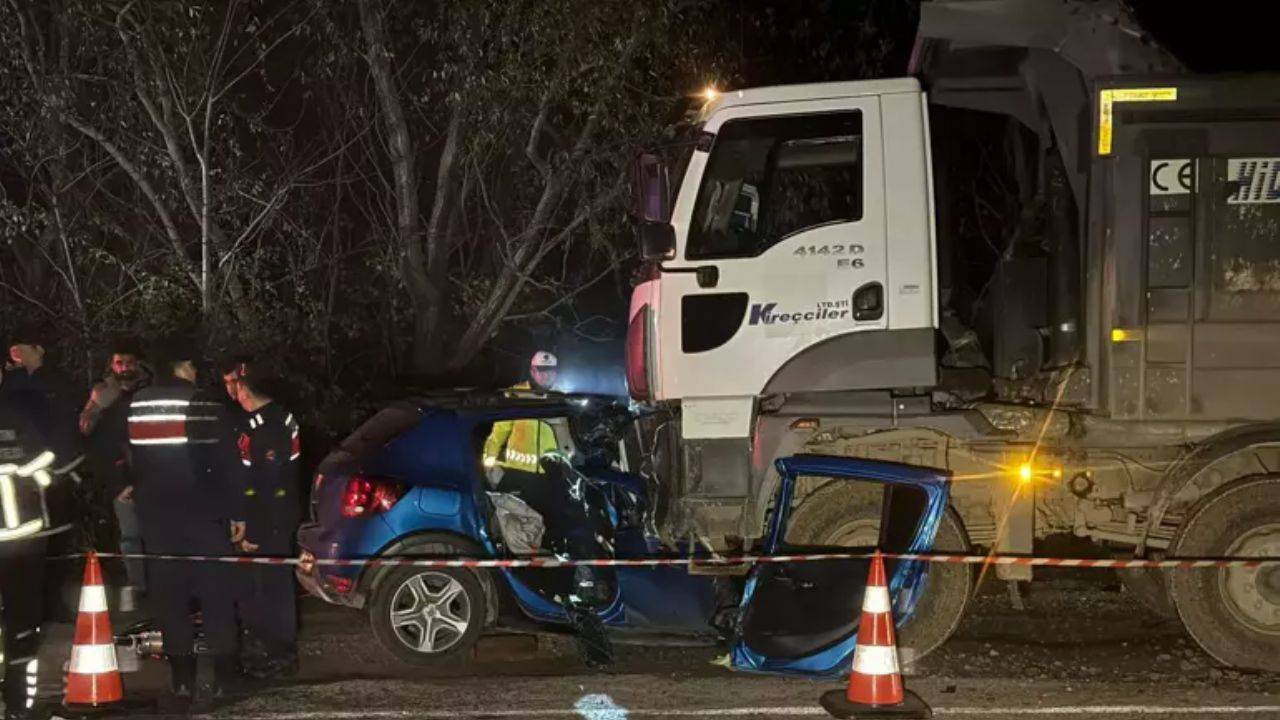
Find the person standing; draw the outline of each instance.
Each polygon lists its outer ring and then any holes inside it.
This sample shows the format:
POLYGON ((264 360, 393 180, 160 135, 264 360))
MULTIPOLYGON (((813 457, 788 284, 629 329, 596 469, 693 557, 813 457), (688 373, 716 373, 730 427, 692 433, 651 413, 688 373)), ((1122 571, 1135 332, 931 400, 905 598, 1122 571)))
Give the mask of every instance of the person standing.
MULTIPOLYGON (((88 438, 90 466, 112 503, 120 535, 119 549, 122 554, 141 554, 145 552, 133 500, 133 485, 128 476, 123 449, 127 443, 127 424, 125 420, 133 394, 148 384, 148 375, 145 371, 137 351, 128 343, 118 342, 113 345, 107 372, 102 380, 94 385, 87 401, 79 416, 78 426, 81 434, 88 438)), ((145 568, 142 560, 125 560, 127 584, 122 590, 120 610, 127 612, 135 609, 146 589, 145 568)))
POLYGON ((0 508, 0 601, 3 643, 3 686, 0 690, 6 720, 18 720, 33 716, 38 686, 40 631, 44 607, 42 591, 47 562, 47 537, 51 530, 45 492, 53 482, 52 468, 57 459, 39 433, 36 422, 12 394, 0 393, 0 508))
POLYGON ((9 349, 3 392, 22 409, 49 446, 58 456, 62 464, 71 463, 80 457, 80 443, 75 428, 75 417, 72 384, 67 377, 48 361, 46 348, 39 334, 29 331, 15 335, 9 349))
MULTIPOLYGON (((497 486, 504 476, 525 478, 542 474, 541 459, 544 454, 557 451, 558 443, 553 430, 548 423, 534 418, 495 422, 483 448, 482 463, 492 483, 497 486)), ((557 379, 558 361, 554 354, 540 350, 533 356, 530 366, 530 381, 512 386, 514 391, 534 391, 544 393, 551 391, 557 379)))
POLYGON ((238 382, 241 377, 249 372, 252 359, 246 355, 232 355, 220 362, 219 371, 228 398, 236 413, 242 413, 239 403, 238 382))
MULTIPOLYGON (((270 556, 293 556, 296 531, 301 519, 298 495, 300 444, 298 423, 292 414, 275 399, 269 383, 257 370, 240 375, 237 385, 238 400, 245 413, 245 429, 238 444, 242 463, 248 471, 245 490, 246 530, 240 549, 246 553, 270 556)), ((293 569, 287 566, 252 565, 249 571, 251 581, 241 605, 241 616, 248 642, 262 646, 255 652, 241 653, 245 673, 257 679, 271 679, 289 676, 297 672, 297 638, 296 594, 293 569)))
MULTIPOLYGON (((42 439, 45 448, 53 452, 58 464, 50 469, 54 475, 80 481, 75 472, 83 460, 83 443, 76 429, 76 408, 78 404, 70 380, 49 358, 44 340, 45 334, 37 329, 25 329, 14 335, 8 350, 9 361, 0 390, 32 426, 42 439)), ((51 532, 45 548, 49 553, 60 555, 74 552, 77 548, 75 533, 65 532, 83 513, 79 512, 72 482, 57 482, 45 491, 42 500, 50 526, 58 531, 51 532)), ((70 618, 74 608, 64 588, 77 581, 75 568, 69 563, 54 563, 44 570, 44 616, 52 618, 70 618)))
MULTIPOLYGON (((236 447, 222 403, 197 389, 196 353, 192 347, 178 344, 165 348, 156 364, 157 382, 135 393, 128 407, 128 451, 134 489, 133 495, 144 543, 149 553, 183 555, 224 555, 243 538, 243 490, 235 486, 236 447)), ((154 561, 147 564, 151 601, 171 670, 171 689, 174 696, 185 702, 195 696, 196 662, 190 601, 197 600, 202 614, 204 637, 214 661, 213 698, 235 693, 239 688, 234 582, 233 569, 222 564, 180 561, 154 561)))

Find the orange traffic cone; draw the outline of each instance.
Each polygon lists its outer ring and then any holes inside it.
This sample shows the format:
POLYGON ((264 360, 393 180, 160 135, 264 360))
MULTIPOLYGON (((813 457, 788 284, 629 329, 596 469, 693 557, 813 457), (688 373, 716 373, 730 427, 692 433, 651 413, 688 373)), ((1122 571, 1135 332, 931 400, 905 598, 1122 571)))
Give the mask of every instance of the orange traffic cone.
POLYGON ((121 676, 118 667, 101 570, 96 554, 91 552, 87 559, 67 679, 64 703, 70 705, 100 706, 120 701, 123 696, 121 676))
POLYGON ((924 719, 932 717, 931 709, 918 695, 904 688, 899 668, 892 611, 883 559, 877 550, 872 559, 865 590, 856 647, 847 690, 833 690, 823 694, 819 702, 833 716, 840 719, 857 718, 909 718, 924 719))

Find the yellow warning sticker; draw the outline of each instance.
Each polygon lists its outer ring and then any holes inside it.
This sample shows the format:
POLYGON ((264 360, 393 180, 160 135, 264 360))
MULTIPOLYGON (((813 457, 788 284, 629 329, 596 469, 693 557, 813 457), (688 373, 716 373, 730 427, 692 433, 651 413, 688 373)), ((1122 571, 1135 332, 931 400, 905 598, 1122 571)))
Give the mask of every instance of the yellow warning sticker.
POLYGON ((1164 102, 1177 100, 1177 87, 1164 87, 1162 88, 1135 88, 1105 89, 1100 92, 1099 111, 1098 155, 1110 155, 1112 148, 1113 126, 1114 113, 1113 104, 1119 102, 1164 102))

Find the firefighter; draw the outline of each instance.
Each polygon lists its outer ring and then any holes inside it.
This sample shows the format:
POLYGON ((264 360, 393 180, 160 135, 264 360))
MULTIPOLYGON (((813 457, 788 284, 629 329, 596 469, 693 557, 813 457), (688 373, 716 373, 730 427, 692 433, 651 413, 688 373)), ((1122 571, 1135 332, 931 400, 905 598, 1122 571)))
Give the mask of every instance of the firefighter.
MULTIPOLYGON (((112 500, 112 507, 118 523, 120 552, 126 554, 141 554, 146 551, 140 533, 133 498, 133 486, 128 474, 123 450, 128 440, 126 419, 133 394, 149 383, 150 377, 142 363, 139 352, 129 342, 119 341, 112 346, 107 370, 102 380, 95 384, 79 416, 79 430, 88 439, 90 463, 95 477, 112 500)), ((127 586, 122 589, 120 609, 127 612, 136 608, 146 588, 144 564, 139 560, 125 560, 127 586)))
MULTIPOLYGON (((165 348, 156 364, 156 383, 133 394, 128 411, 128 449, 134 489, 133 495, 144 542, 149 553, 185 555, 228 555, 243 536, 242 488, 236 486, 238 456, 223 403, 197 389, 196 353, 189 345, 175 344, 165 348)), ((177 561, 148 562, 149 600, 161 631, 164 649, 171 668, 171 692, 180 701, 190 701, 195 695, 196 663, 190 601, 197 600, 202 615, 204 638, 214 659, 213 698, 238 691, 237 628, 235 613, 234 569, 220 563, 177 561)))
MULTIPOLYGON (((237 397, 245 415, 245 426, 238 443, 241 462, 248 471, 245 488, 246 530, 239 547, 245 553, 272 556, 292 556, 295 532, 301 520, 298 496, 300 445, 298 424, 292 413, 275 401, 269 384, 257 369, 250 373, 241 373, 237 382, 237 397)), ((241 618, 246 635, 246 648, 241 654, 244 673, 257 679, 271 679, 290 676, 297 672, 297 636, 296 595, 293 570, 286 566, 253 565, 249 571, 250 581, 241 602, 241 618)))
MULTIPOLYGON (((46 349, 39 334, 29 331, 17 335, 9 349, 9 361, 0 391, 19 407, 63 465, 75 462, 80 456, 80 441, 75 429, 75 399, 72 384, 65 374, 48 361, 46 349)), ((69 471, 70 467, 57 469, 58 474, 69 471)))
POLYGON ((33 716, 37 690, 40 629, 43 613, 42 589, 46 567, 47 535, 51 532, 44 492, 53 482, 54 453, 47 449, 30 414, 10 396, 0 395, 0 510, 0 613, 3 623, 0 633, 3 637, 3 696, 4 718, 26 718, 33 716))
MULTIPOLYGON (((72 478, 78 482, 79 476, 74 474, 82 460, 82 444, 75 422, 77 402, 71 381, 49 359, 44 342, 44 333, 37 329, 25 328, 12 336, 8 354, 10 360, 0 392, 8 396, 11 405, 32 425, 47 449, 54 453, 58 464, 50 470, 55 476, 70 478, 55 484, 45 492, 43 502, 54 527, 84 515, 77 510, 72 478)), ((56 563, 45 570, 45 616, 62 618, 72 611, 62 592, 63 585, 75 575, 76 569, 69 563, 56 563)), ((72 533, 56 532, 48 540, 46 550, 52 554, 67 554, 76 550, 72 533)))

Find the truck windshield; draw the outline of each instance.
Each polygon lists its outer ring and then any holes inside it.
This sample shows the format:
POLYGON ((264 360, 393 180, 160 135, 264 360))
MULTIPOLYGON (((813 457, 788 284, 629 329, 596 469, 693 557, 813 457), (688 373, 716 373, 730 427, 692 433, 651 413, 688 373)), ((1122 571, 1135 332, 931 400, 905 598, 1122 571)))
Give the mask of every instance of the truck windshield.
POLYGON ((857 111, 825 114, 731 120, 725 123, 716 137, 696 201, 685 257, 689 259, 713 259, 757 256, 789 236, 817 226, 860 220, 862 213, 862 187, 861 114, 857 111))

